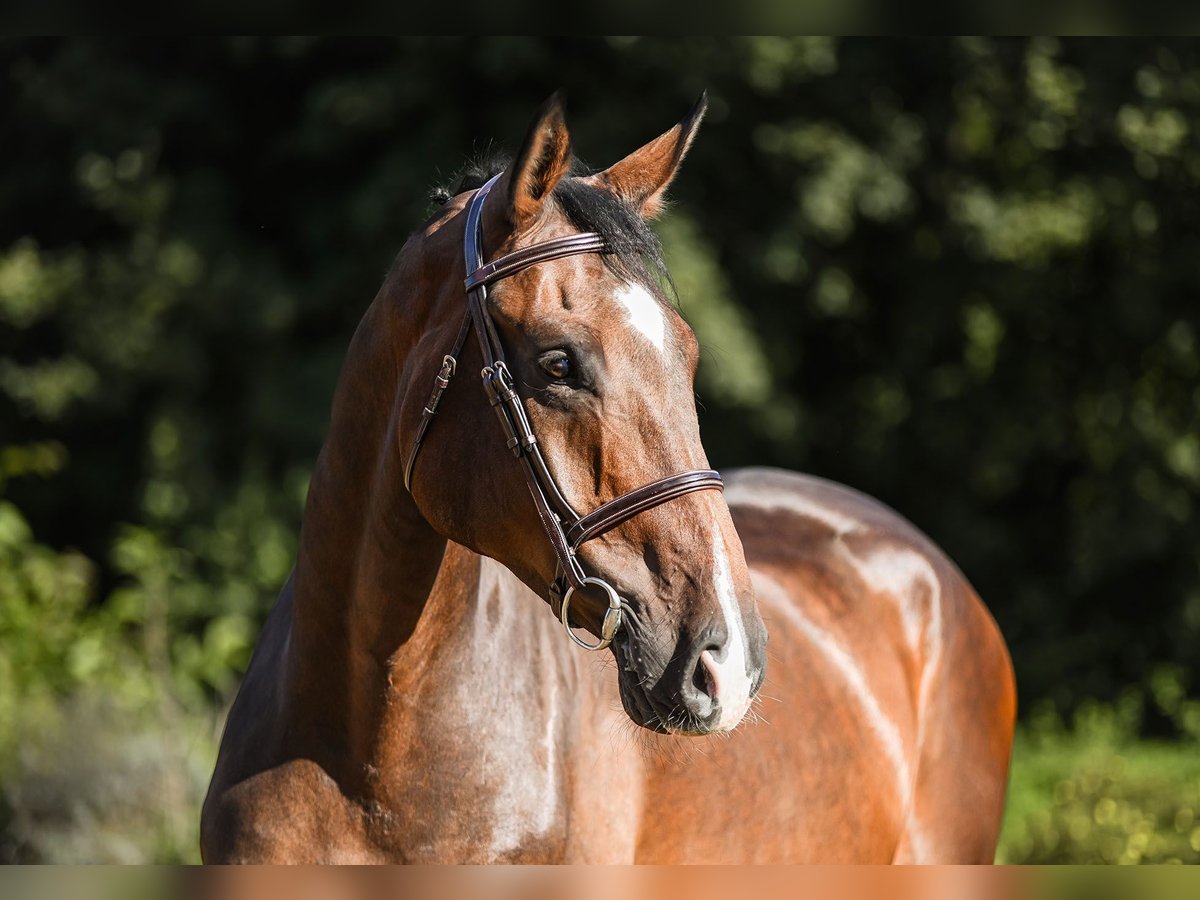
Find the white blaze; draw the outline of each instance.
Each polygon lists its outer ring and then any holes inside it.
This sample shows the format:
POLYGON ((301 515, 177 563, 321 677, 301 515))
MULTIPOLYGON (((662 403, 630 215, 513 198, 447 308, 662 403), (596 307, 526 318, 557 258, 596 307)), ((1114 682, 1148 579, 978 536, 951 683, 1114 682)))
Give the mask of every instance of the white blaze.
POLYGON ((741 721, 749 707, 752 682, 747 669, 747 638, 733 583, 729 561, 720 532, 714 529, 714 582, 717 598, 724 617, 727 637, 724 659, 720 661, 710 658, 715 672, 714 682, 717 687, 721 713, 717 726, 718 730, 732 729, 741 721))
POLYGON ((616 293, 616 298, 626 310, 629 323, 650 341, 661 354, 665 349, 666 321, 659 303, 645 288, 636 284, 626 284, 616 293))

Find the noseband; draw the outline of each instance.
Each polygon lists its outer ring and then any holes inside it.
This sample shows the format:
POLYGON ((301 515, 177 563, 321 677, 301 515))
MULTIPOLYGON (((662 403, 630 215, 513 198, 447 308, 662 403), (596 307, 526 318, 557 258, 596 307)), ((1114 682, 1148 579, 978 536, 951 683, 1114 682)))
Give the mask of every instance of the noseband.
POLYGON ((547 466, 504 357, 503 348, 487 305, 487 286, 536 264, 578 254, 608 252, 603 236, 593 233, 580 233, 526 247, 483 264, 482 210, 487 196, 500 175, 495 176, 477 190, 468 207, 464 246, 466 269, 467 310, 452 350, 443 357, 405 468, 405 485, 410 491, 411 477, 420 447, 442 397, 454 374, 468 333, 474 327, 483 357, 482 377, 484 390, 496 413, 511 453, 518 459, 540 519, 558 560, 557 571, 549 590, 552 606, 573 642, 588 650, 600 650, 610 645, 621 625, 620 596, 608 582, 585 574, 576 555, 579 547, 643 512, 695 491, 724 488, 719 473, 710 469, 686 471, 657 480, 611 500, 582 517, 576 513, 557 486, 547 466), (569 610, 573 593, 589 585, 599 588, 608 597, 599 642, 587 643, 571 628, 569 610))

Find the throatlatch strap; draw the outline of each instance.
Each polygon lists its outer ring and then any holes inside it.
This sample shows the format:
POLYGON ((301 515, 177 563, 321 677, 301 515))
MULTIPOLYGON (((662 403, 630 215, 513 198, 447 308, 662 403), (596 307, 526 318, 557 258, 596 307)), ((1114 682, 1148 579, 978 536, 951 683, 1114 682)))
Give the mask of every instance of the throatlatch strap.
POLYGON ((471 317, 469 311, 464 317, 451 351, 443 357, 442 364, 434 378, 432 390, 422 411, 422 415, 404 472, 404 487, 411 492, 411 479, 417 456, 432 419, 436 416, 441 399, 456 371, 459 358, 471 325, 471 317))

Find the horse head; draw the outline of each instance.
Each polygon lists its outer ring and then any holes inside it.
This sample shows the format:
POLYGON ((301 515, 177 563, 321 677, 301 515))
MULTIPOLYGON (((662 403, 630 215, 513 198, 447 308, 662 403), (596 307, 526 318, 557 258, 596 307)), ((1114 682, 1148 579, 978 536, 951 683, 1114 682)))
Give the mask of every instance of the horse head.
POLYGON ((516 157, 481 186, 478 180, 447 200, 401 257, 432 296, 429 316, 404 368, 399 432, 413 499, 428 522, 444 536, 504 564, 571 624, 600 636, 616 657, 621 699, 632 721, 656 731, 691 734, 730 730, 742 720, 764 676, 766 632, 755 605, 742 546, 701 444, 693 386, 700 354, 695 335, 669 301, 661 248, 648 223, 663 207, 664 195, 696 133, 705 108, 703 97, 682 122, 609 168, 592 174, 577 171, 560 100, 553 96, 538 112, 516 157), (587 515, 573 533, 574 510, 597 510, 597 527, 587 515), (494 266, 471 272, 470 254, 494 266), (487 391, 469 384, 482 370, 487 391), (463 343, 472 329, 479 341, 463 343))

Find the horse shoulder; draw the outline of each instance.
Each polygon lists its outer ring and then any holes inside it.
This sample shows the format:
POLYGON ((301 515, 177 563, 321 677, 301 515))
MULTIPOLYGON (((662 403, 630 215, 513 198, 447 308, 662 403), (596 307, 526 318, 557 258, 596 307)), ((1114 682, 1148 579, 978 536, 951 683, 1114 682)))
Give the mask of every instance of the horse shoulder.
POLYGON ((287 751, 284 743, 287 735, 282 699, 286 673, 286 652, 290 632, 291 586, 290 579, 272 610, 229 715, 216 768, 201 813, 201 853, 206 863, 372 862, 373 858, 366 843, 358 838, 363 831, 357 809, 347 801, 335 780, 316 761, 287 751))

